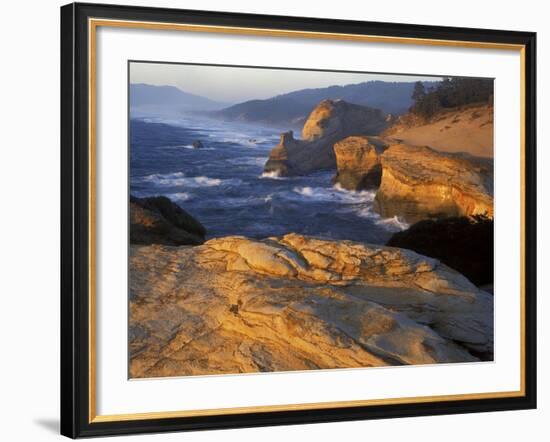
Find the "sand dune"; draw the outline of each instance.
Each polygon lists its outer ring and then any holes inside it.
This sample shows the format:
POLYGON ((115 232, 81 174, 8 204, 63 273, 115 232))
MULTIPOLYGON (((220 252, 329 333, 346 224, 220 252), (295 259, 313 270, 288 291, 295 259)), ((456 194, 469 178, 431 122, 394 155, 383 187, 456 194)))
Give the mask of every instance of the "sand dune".
POLYGON ((465 152, 477 156, 493 158, 493 107, 486 105, 479 105, 444 111, 440 113, 428 123, 419 120, 408 114, 398 119, 396 123, 385 131, 383 136, 391 137, 407 144, 422 146, 426 145, 438 150, 446 152, 465 152))

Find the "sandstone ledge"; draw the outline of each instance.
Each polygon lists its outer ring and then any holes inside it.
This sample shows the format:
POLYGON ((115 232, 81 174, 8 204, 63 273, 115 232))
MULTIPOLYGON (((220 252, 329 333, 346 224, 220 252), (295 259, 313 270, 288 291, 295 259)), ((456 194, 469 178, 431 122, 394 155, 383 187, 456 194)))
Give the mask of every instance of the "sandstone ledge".
POLYGON ((492 296, 478 289, 463 276, 435 260, 406 250, 344 241, 329 241, 290 234, 283 237, 258 241, 236 236, 214 239, 196 247, 132 246, 130 257, 130 377, 145 377, 381 366, 388 365, 477 361, 475 354, 493 352, 492 296))
POLYGON ((387 217, 400 216, 410 223, 429 218, 440 218, 460 216, 482 215, 493 218, 493 160, 473 157, 465 154, 439 152, 426 146, 415 146, 404 144, 397 144, 389 147, 381 156, 382 170, 381 184, 375 199, 375 207, 382 216, 387 217))

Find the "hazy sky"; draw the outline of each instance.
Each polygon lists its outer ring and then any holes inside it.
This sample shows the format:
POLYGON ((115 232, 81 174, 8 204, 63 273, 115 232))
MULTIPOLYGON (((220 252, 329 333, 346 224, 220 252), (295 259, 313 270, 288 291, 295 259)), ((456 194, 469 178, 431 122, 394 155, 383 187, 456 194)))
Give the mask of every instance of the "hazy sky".
POLYGON ((440 77, 355 73, 328 72, 275 69, 267 69, 173 64, 151 63, 138 63, 132 62, 130 66, 130 83, 144 83, 154 85, 168 85, 175 86, 186 92, 209 98, 216 101, 234 103, 256 98, 261 99, 305 88, 316 88, 334 85, 343 85, 375 80, 396 81, 440 80, 440 77))

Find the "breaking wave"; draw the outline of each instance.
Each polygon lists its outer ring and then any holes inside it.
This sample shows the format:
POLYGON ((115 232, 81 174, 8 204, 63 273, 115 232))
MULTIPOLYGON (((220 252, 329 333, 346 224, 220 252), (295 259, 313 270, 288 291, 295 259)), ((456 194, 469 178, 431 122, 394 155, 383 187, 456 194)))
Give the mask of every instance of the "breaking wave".
POLYGON ((233 179, 226 179, 212 178, 205 176, 188 177, 182 172, 175 172, 177 173, 161 174, 150 174, 135 181, 152 183, 157 186, 166 187, 178 186, 197 187, 225 186, 226 185, 239 185, 242 180, 231 178, 233 179))
POLYGON ((409 228, 409 224, 399 217, 395 216, 390 218, 384 218, 374 211, 371 204, 371 206, 362 208, 356 211, 357 215, 363 218, 367 218, 375 222, 375 224, 380 226, 391 232, 397 232, 405 230, 409 228))
POLYGON ((345 190, 338 186, 335 186, 331 188, 315 187, 303 186, 305 187, 294 187, 292 192, 306 199, 311 199, 319 201, 332 201, 350 204, 359 204, 373 201, 375 193, 370 191, 361 191, 357 192, 345 190))
POLYGON ((281 177, 278 171, 270 171, 268 172, 263 172, 260 176, 261 179, 275 179, 280 180, 287 179, 287 177, 281 177))

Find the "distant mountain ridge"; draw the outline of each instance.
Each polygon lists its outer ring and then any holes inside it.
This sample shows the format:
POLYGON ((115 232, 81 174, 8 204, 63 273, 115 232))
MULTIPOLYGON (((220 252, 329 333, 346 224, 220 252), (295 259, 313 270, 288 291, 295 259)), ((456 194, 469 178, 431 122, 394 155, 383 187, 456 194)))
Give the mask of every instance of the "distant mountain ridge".
POLYGON ((134 110, 149 111, 156 112, 160 111, 161 113, 170 112, 207 111, 216 110, 227 106, 227 103, 222 103, 197 95, 185 92, 174 86, 159 86, 141 83, 130 84, 129 96, 130 108, 134 110))
MULTIPOLYGON (((213 116, 229 121, 238 121, 258 123, 297 128, 302 126, 307 117, 319 102, 328 99, 334 100, 341 99, 351 103, 380 109, 385 113, 398 114, 404 114, 414 102, 411 97, 414 87, 414 82, 388 82, 378 80, 342 86, 332 86, 324 88, 306 89, 299 90, 262 100, 250 100, 213 112, 213 116)), ((426 88, 438 82, 424 82, 426 88)))

